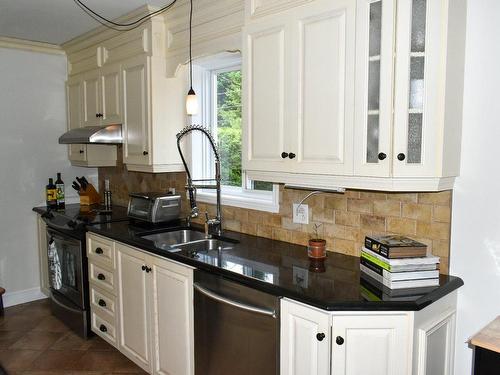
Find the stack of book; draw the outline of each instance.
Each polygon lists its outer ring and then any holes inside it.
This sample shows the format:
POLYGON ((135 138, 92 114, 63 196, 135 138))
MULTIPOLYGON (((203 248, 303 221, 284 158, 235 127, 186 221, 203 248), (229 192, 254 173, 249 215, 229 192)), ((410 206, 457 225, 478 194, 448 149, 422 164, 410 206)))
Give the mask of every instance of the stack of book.
POLYGON ((367 236, 365 239, 365 246, 361 252, 360 267, 362 273, 370 277, 389 289, 395 289, 429 287, 439 285, 439 271, 438 269, 440 260, 438 256, 427 255, 427 246, 411 239, 407 237, 396 235, 385 235, 383 236, 367 236))

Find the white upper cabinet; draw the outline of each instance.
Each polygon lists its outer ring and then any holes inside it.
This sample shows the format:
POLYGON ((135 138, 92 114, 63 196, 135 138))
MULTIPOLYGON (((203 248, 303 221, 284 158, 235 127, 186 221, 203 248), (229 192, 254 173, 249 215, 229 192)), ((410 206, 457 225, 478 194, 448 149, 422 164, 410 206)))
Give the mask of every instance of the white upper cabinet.
POLYGON ((101 68, 100 75, 100 85, 101 109, 99 113, 102 114, 101 119, 101 123, 104 125, 115 124, 119 124, 123 122, 122 114, 121 95, 120 64, 115 64, 101 68))
POLYGON ((365 189, 406 191, 432 191, 452 188, 460 167, 461 121, 464 68, 465 20, 466 12, 465 1, 425 0, 384 0, 330 1, 280 0, 269 2, 255 0, 247 4, 243 43, 244 53, 244 142, 243 165, 251 179, 290 183, 314 187, 339 187, 365 189))
POLYGON ((264 17, 248 24, 244 31, 244 118, 245 124, 243 156, 244 168, 249 170, 290 172, 295 173, 352 174, 352 149, 354 86, 355 4, 351 1, 319 1, 264 17))
MULTIPOLYGON (((98 32, 93 31, 63 45, 68 55, 71 82, 76 76, 81 77, 81 104, 80 113, 82 126, 122 124, 123 144, 123 158, 128 170, 151 173, 182 171, 183 167, 176 146, 176 133, 186 124, 185 105, 185 69, 179 69, 180 74, 171 78, 167 77, 166 51, 167 45, 165 23, 162 15, 158 15, 133 30, 122 32, 103 29, 98 32)), ((123 20, 138 18, 146 12, 150 13, 153 9, 146 6, 126 16, 123 20)), ((69 105, 70 117, 76 117, 70 112, 77 108, 75 104, 69 105)), ((100 147, 117 148, 109 145, 94 145, 100 147)))
POLYGON ((114 124, 118 124, 122 123, 120 96, 121 85, 120 80, 120 64, 115 64, 88 72, 83 75, 83 126, 90 126, 114 124))
POLYGON ((355 141, 354 147, 355 157, 355 175, 389 177, 391 173, 392 128, 393 88, 393 52, 395 35, 394 30, 395 0, 357 0, 357 41, 356 82, 355 141))
POLYGON ((148 92, 148 58, 143 56, 129 60, 123 64, 121 69, 123 80, 123 102, 124 114, 122 130, 124 141, 123 149, 124 163, 138 165, 149 165, 151 162, 150 151, 150 121, 148 108, 150 100, 148 92))
MULTIPOLYGON (((106 145, 96 145, 72 144, 68 146, 68 153, 69 159, 72 165, 84 167, 93 167, 116 166, 117 154, 117 150, 116 146, 106 145)), ((76 129, 83 126, 84 122, 84 99, 85 95, 84 86, 86 81, 85 75, 76 75, 69 78, 66 85, 67 99, 67 112, 68 130, 76 129)), ((93 97, 97 97, 97 91, 93 97)))

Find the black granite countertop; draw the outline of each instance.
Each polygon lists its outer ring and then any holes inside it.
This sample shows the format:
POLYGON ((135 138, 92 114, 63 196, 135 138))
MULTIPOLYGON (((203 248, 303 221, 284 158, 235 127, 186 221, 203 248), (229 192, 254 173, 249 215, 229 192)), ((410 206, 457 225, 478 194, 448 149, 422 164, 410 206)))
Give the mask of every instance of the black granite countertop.
POLYGON ((226 278, 275 295, 286 297, 327 310, 396 310, 417 311, 450 293, 464 284, 459 277, 440 275, 440 285, 436 287, 407 290, 390 290, 373 281, 361 277, 358 257, 329 252, 322 272, 314 271, 317 266, 310 261, 307 255, 306 247, 279 241, 227 231, 223 235, 239 242, 231 243, 221 251, 206 251, 194 253, 183 250, 178 252, 170 252, 159 248, 151 241, 140 237, 152 230, 129 222, 115 222, 111 223, 96 224, 88 228, 89 231, 138 248, 151 253, 220 275, 226 278))

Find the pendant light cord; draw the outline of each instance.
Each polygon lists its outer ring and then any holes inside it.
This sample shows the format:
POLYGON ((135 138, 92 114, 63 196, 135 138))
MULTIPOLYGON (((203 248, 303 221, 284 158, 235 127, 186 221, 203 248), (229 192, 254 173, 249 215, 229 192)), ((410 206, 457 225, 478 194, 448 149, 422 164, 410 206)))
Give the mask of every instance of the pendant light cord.
POLYGON ((190 78, 190 90, 193 90, 192 85, 193 78, 192 69, 192 28, 193 8, 193 0, 190 0, 190 9, 189 28, 189 58, 190 78))
POLYGON ((88 14, 97 21, 103 25, 114 30, 121 31, 126 31, 131 30, 139 26, 146 21, 156 15, 164 12, 171 8, 178 0, 173 0, 172 2, 165 6, 136 20, 132 22, 126 23, 118 23, 111 20, 101 15, 86 5, 80 0, 74 0, 74 2, 88 14))

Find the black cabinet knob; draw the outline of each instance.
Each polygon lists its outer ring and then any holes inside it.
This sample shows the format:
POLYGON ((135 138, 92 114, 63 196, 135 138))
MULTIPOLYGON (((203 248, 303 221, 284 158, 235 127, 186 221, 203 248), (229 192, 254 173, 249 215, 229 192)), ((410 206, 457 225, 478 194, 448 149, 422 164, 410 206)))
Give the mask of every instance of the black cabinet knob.
POLYGON ((100 305, 98 306, 105 307, 106 307, 106 303, 103 299, 99 299, 98 304, 100 305))
POLYGON ((143 155, 146 156, 148 155, 148 152, 147 151, 143 151, 143 155))
POLYGON ((103 249, 99 247, 97 247, 95 251, 97 255, 98 253, 99 255, 103 254, 103 249))
POLYGON ((99 114, 97 112, 95 116, 97 119, 99 116, 99 114))
POLYGON ((294 159, 296 156, 297 155, 293 153, 289 153, 289 159, 294 159))
POLYGON ((146 273, 148 273, 152 271, 152 268, 151 267, 147 267, 147 265, 145 269, 146 273))
POLYGON ((284 159, 290 156, 289 155, 287 152, 282 152, 281 155, 282 158, 284 159))
POLYGON ((383 160, 385 160, 387 156, 385 153, 381 152, 378 154, 378 159, 382 161, 383 160))
POLYGON ((343 345, 344 341, 344 340, 341 336, 337 336, 336 339, 336 343, 339 345, 343 345))
POLYGON ((143 270, 141 271, 146 271, 146 266, 144 265, 142 265, 141 269, 143 270))
POLYGON ((105 280, 105 276, 101 273, 99 273, 97 277, 99 281, 100 280, 102 281, 105 280))
POLYGON ((101 324, 99 328, 100 331, 103 332, 107 332, 107 327, 105 325, 101 324))
POLYGON ((404 153, 400 153, 397 155, 397 159, 400 161, 404 161, 406 157, 404 153))
POLYGON ((79 153, 82 154, 84 153, 84 150, 79 150, 79 153))
POLYGON ((317 340, 319 341, 323 341, 326 336, 324 333, 318 333, 316 336, 317 340))

